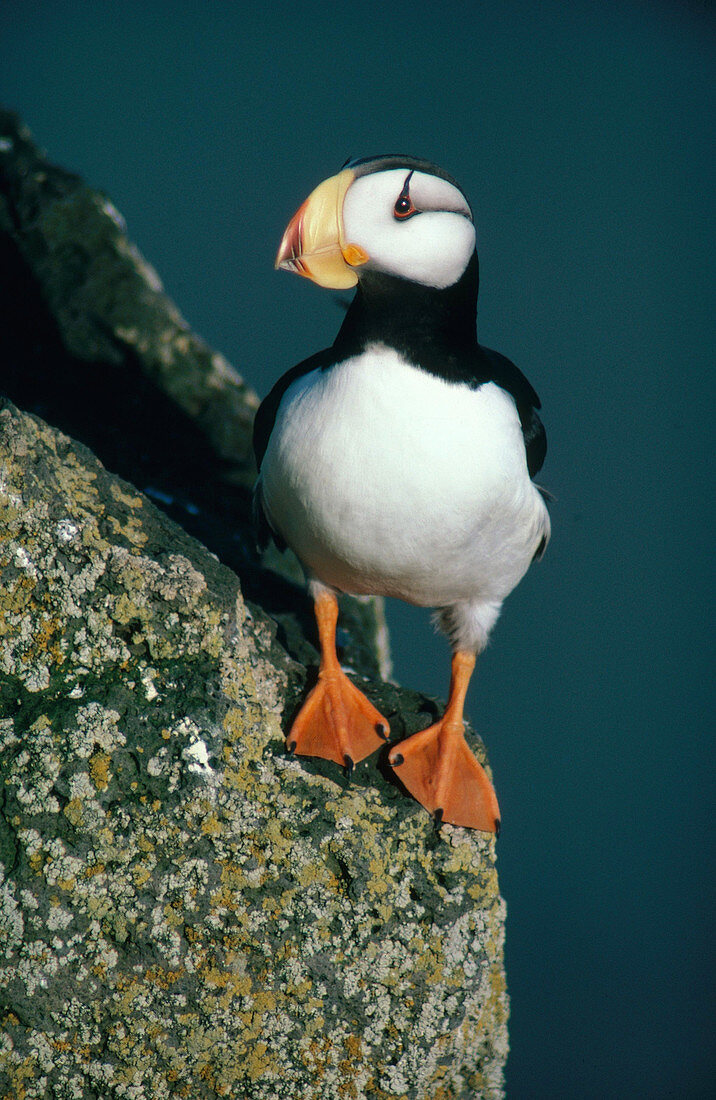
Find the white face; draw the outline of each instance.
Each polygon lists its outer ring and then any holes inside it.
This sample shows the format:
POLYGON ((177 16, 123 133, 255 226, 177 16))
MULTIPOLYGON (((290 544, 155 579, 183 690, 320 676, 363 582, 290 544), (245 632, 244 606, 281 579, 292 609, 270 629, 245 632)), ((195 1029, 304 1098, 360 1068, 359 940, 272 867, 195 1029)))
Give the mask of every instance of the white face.
MULTIPOLYGON (((475 232, 467 202, 461 192, 448 181, 426 173, 401 168, 371 173, 356 179, 348 188, 343 205, 343 226, 346 241, 358 245, 367 252, 370 260, 355 270, 360 278, 361 270, 376 270, 440 289, 453 285, 464 272, 475 248, 475 232), (401 196, 408 198, 414 210, 401 217, 402 210, 396 211, 396 203, 401 196)), ((411 211, 403 200, 402 206, 411 211)))

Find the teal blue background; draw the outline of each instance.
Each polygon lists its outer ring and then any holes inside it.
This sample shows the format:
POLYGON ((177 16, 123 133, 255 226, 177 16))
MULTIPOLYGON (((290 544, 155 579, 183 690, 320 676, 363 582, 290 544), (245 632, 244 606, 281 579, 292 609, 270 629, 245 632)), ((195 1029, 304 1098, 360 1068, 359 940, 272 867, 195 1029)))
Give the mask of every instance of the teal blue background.
MULTIPOLYGON (((402 150, 434 160, 460 179, 476 211, 481 263, 480 336, 520 364, 542 397, 551 450, 541 480, 555 495, 552 546, 508 602, 475 678, 468 709, 490 752, 503 814, 498 870, 508 906, 507 961, 512 1007, 508 1094, 513 1099, 712 1097, 716 1092, 713 1034, 713 760, 710 712, 713 383, 713 144, 714 21, 706 4, 647 2, 335 3, 275 4, 253 15, 230 3, 5 1, 0 8, 0 101, 20 112, 51 156, 109 194, 192 326, 224 353, 262 394, 287 367, 332 340, 342 314, 329 294, 271 268, 286 221, 311 188, 352 156, 402 150)), ((448 646, 432 634, 427 612, 391 607, 396 676, 407 685, 444 695, 448 674, 448 646)))

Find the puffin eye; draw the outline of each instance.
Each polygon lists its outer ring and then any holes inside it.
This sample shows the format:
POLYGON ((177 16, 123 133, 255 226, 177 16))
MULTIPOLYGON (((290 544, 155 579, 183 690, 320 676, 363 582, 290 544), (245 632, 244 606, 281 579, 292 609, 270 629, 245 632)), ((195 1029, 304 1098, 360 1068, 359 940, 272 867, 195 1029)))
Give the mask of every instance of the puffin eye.
POLYGON ((405 220, 418 212, 412 202, 409 192, 409 186, 413 171, 411 171, 408 175, 394 206, 394 217, 399 220, 405 220))
POLYGON ((397 200, 394 207, 394 216, 398 219, 403 220, 408 218, 417 212, 409 196, 405 194, 401 194, 397 200))

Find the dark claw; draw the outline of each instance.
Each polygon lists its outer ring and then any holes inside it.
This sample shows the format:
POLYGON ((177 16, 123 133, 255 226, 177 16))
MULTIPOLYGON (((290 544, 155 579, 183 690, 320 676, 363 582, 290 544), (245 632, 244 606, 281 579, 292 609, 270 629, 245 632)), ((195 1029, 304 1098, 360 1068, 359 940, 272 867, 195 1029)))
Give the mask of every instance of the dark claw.
POLYGON ((348 754, 344 754, 344 763, 347 777, 350 779, 354 768, 354 762, 348 754))
POLYGON ((439 808, 435 810, 433 817, 434 822, 436 831, 439 831, 443 822, 443 816, 444 812, 443 808, 439 808))
POLYGON ((501 823, 500 819, 496 819, 495 824, 495 834, 496 838, 499 838, 501 829, 501 823))
POLYGON ((295 752, 296 748, 296 741, 292 741, 286 745, 286 750, 289 755, 291 755, 295 752))
POLYGON ((404 757, 400 753, 396 753, 392 758, 389 758, 389 764, 393 767, 397 767, 404 763, 404 757))
POLYGON ((388 742, 389 736, 386 731, 386 727, 382 723, 378 723, 375 728, 378 735, 388 742))

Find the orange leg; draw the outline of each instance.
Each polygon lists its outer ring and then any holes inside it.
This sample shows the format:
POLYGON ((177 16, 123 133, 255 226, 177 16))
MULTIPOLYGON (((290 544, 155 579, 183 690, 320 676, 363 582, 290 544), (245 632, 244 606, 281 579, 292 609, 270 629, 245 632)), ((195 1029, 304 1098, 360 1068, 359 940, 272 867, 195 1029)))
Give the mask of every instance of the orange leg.
POLYGON ((321 657, 318 682, 308 696, 294 722, 286 740, 287 749, 300 755, 321 757, 346 766, 350 772, 353 765, 377 750, 388 739, 389 724, 363 694, 351 682, 340 667, 336 653, 335 638, 338 610, 336 596, 322 589, 315 598, 315 613, 320 641, 321 657))
POLYGON ((408 791, 434 816, 437 821, 498 833, 500 822, 500 812, 494 789, 483 768, 473 755, 464 738, 463 708, 468 686, 475 663, 475 654, 459 651, 453 654, 450 694, 447 708, 441 720, 432 726, 409 737, 390 752, 389 762, 408 791))

